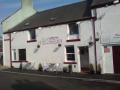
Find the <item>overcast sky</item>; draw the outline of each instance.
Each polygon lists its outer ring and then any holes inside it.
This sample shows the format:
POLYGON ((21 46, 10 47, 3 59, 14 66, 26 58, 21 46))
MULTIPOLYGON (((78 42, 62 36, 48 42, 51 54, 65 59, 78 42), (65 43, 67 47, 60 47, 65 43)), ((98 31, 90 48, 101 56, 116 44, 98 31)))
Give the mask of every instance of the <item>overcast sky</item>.
MULTIPOLYGON (((5 19, 5 18, 13 13, 18 9, 19 9, 21 5, 20 0, 0 0, 0 22, 5 19)), ((34 7, 39 11, 40 11, 52 8, 64 5, 77 2, 81 1, 79 0, 33 0, 34 2, 34 7)), ((2 33, 1 24, 0 26, 0 35, 2 33)))

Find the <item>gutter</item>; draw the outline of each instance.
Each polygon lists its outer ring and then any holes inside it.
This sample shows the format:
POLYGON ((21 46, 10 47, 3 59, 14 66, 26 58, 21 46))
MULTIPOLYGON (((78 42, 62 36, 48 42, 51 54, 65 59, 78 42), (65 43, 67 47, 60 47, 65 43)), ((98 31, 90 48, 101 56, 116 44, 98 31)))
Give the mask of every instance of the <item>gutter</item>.
POLYGON ((12 69, 12 58, 11 45, 11 33, 9 33, 9 49, 10 53, 9 51, 10 55, 10 66, 12 69))
POLYGON ((109 1, 105 3, 102 3, 98 4, 100 3, 91 5, 91 9, 99 8, 109 6, 113 5, 120 4, 120 1, 116 2, 115 1, 117 0, 113 0, 109 1))

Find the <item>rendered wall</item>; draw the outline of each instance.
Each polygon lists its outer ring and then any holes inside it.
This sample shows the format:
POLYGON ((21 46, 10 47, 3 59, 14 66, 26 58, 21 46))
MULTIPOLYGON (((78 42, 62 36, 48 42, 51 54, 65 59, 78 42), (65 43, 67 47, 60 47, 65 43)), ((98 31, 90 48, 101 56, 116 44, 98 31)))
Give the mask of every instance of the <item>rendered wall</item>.
POLYGON ((102 8, 98 8, 97 11, 97 20, 95 25, 96 27, 96 33, 99 33, 99 37, 100 39, 97 43, 97 58, 100 59, 101 64, 103 71, 101 72, 106 73, 114 73, 113 65, 113 61, 112 46, 119 46, 120 42, 120 11, 119 13, 120 8, 120 4, 116 4, 116 5, 107 6, 102 8), (109 53, 105 53, 104 50, 104 46, 108 46, 109 49, 110 47, 110 51, 109 53))
POLYGON ((3 62, 4 66, 10 67, 10 45, 9 38, 9 34, 5 34, 3 37, 3 62), (8 40, 8 41, 7 42, 7 40, 8 40))
MULTIPOLYGON (((64 65, 65 66, 67 65, 63 63, 67 60, 66 59, 65 47, 69 45, 74 45, 75 49, 75 57, 77 64, 73 65, 73 71, 75 72, 79 72, 81 71, 80 64, 80 58, 79 51, 79 47, 84 46, 89 46, 88 42, 90 37, 92 36, 92 34, 91 29, 92 29, 91 25, 91 21, 84 21, 79 23, 80 41, 74 42, 68 42, 66 41, 68 37, 68 26, 67 24, 63 25, 59 25, 55 26, 40 28, 36 29, 37 38, 37 42, 35 42, 27 43, 28 37, 28 31, 24 31, 15 33, 12 33, 12 50, 15 49, 19 49, 26 48, 27 55, 27 59, 28 63, 31 63, 31 68, 34 69, 38 69, 38 65, 41 63, 44 67, 45 66, 50 63, 54 63, 59 64, 62 69, 64 65), (46 41, 50 39, 48 38, 55 38, 53 37, 58 38, 56 39, 60 42, 53 42, 51 41, 53 43, 49 43, 46 41), (37 45, 40 45, 40 48, 37 48, 37 45), (58 44, 61 44, 61 47, 58 46, 58 44)), ((14 63, 12 64, 16 67, 20 67, 19 66, 20 63, 14 63)), ((91 56, 90 60, 93 60, 91 56)), ((95 61, 91 61, 89 62, 93 62, 95 61)), ((5 45, 7 45, 6 43, 5 45)))

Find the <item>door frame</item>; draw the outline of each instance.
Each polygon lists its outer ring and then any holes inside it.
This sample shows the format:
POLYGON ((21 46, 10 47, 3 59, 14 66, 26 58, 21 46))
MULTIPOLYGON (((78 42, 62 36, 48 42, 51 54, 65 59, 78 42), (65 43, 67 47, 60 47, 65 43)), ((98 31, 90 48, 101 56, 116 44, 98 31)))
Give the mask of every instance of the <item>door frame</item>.
POLYGON ((117 58, 116 58, 117 56, 118 55, 114 53, 119 52, 120 52, 120 47, 119 45, 114 45, 116 46, 112 46, 113 59, 113 66, 114 74, 120 74, 120 65, 114 66, 117 64, 115 63, 120 64, 120 61, 114 60, 117 59, 119 59, 120 60, 120 56, 117 58), (119 51, 115 51, 114 47, 115 48, 117 48, 115 49, 119 51), (118 47, 119 49, 117 49, 118 47))
POLYGON ((79 46, 78 48, 79 56, 78 54, 79 58, 78 56, 79 59, 78 59, 80 63, 80 65, 78 66, 80 66, 79 69, 80 67, 81 72, 89 72, 90 68, 89 70, 89 66, 88 65, 88 70, 82 70, 81 61, 81 56, 80 52, 81 54, 80 49, 80 48, 84 47, 82 48, 86 47, 87 48, 88 56, 88 61, 89 65, 90 63, 89 51, 89 47, 87 46, 79 46))

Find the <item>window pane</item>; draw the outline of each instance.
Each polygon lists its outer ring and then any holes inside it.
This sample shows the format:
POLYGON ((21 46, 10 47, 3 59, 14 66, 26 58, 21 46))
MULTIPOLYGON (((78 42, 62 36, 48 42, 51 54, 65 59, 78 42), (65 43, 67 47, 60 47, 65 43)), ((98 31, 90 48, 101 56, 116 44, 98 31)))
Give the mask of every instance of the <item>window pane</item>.
POLYGON ((15 49, 13 50, 14 54, 14 60, 16 60, 16 50, 15 49))
POLYGON ((36 39, 36 35, 35 30, 31 30, 29 31, 30 35, 30 39, 32 40, 35 40, 36 39))
POLYGON ((75 54, 67 54, 67 60, 70 61, 68 60, 72 61, 75 61, 75 54))
POLYGON ((77 34, 79 34, 78 25, 79 24, 74 23, 70 23, 72 24, 69 24, 70 35, 77 34))
POLYGON ((19 60, 21 61, 25 61, 26 59, 26 49, 19 49, 19 60))
POLYGON ((69 46, 67 47, 66 48, 66 53, 74 53, 74 46, 69 46))

